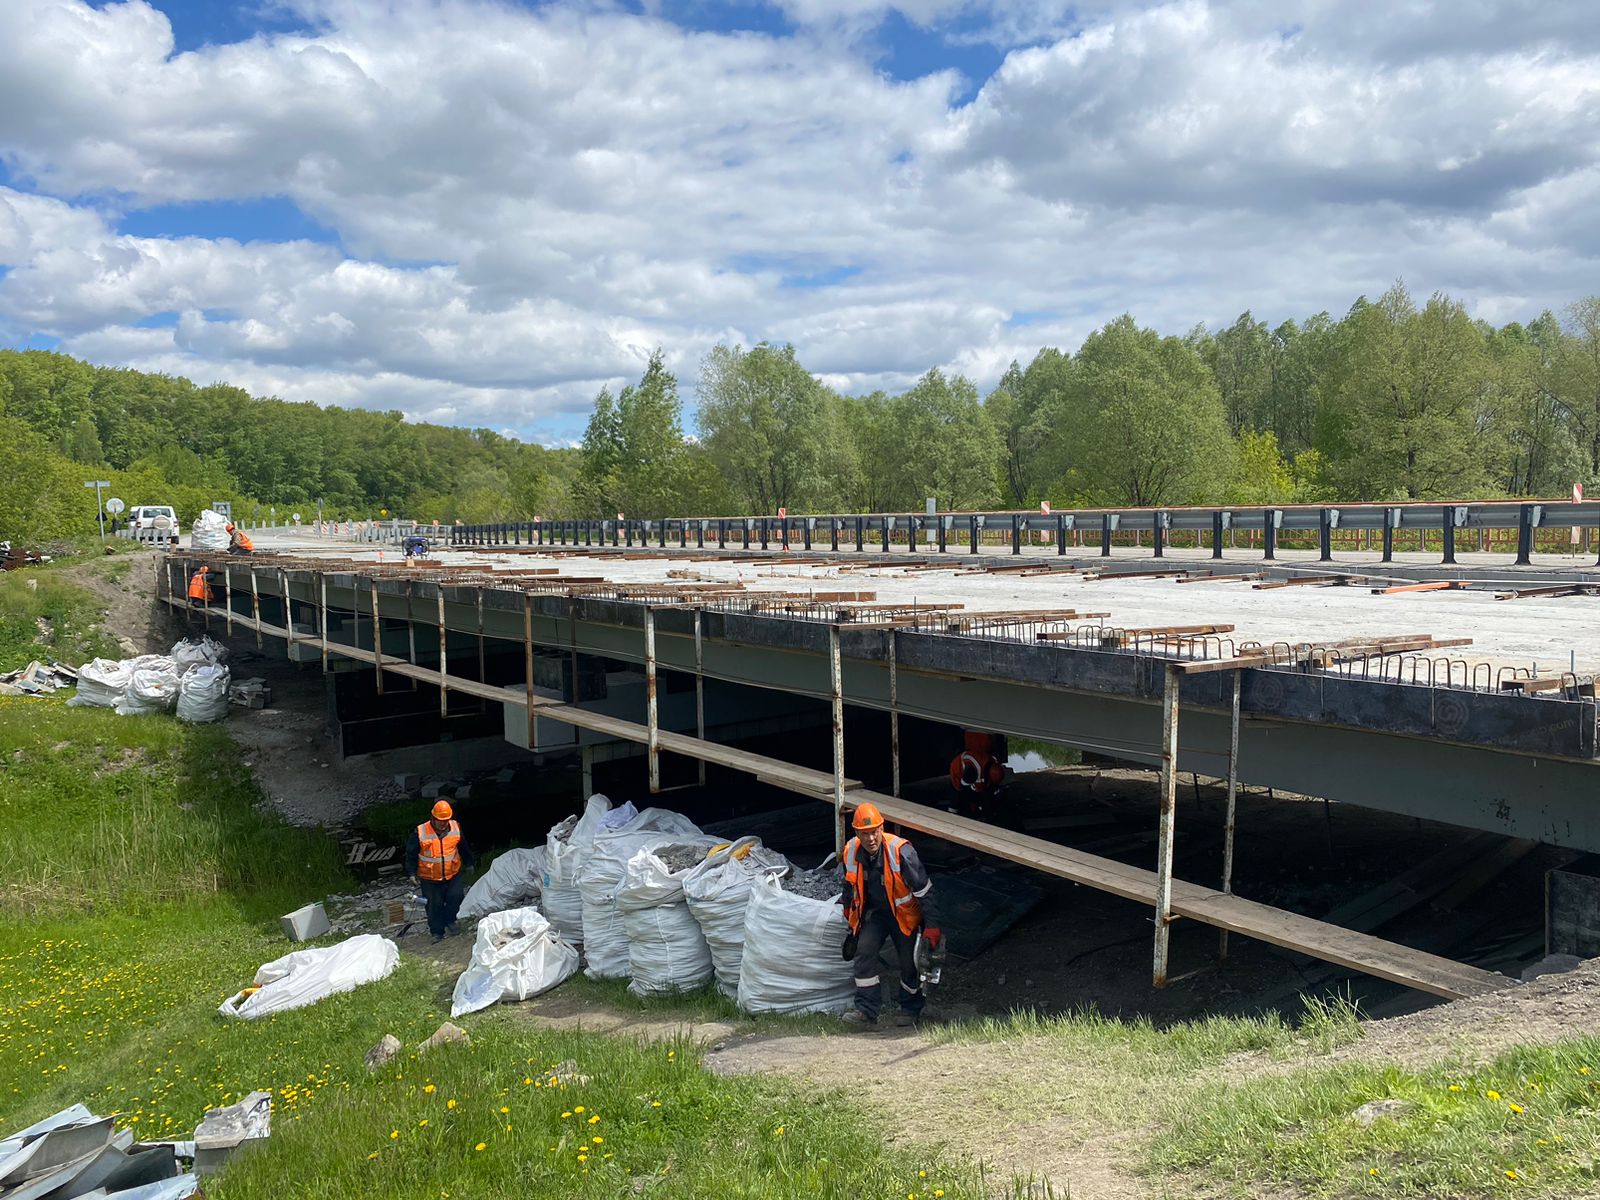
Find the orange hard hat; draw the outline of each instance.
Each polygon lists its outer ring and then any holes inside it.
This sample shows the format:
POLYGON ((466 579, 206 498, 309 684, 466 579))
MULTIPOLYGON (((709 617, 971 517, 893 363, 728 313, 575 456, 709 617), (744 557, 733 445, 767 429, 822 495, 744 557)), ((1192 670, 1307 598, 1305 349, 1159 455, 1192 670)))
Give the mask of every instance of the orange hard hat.
POLYGON ((451 805, 448 801, 441 799, 434 804, 432 811, 432 815, 434 819, 441 820, 448 820, 452 818, 453 814, 453 809, 451 805))
POLYGON ((858 831, 863 831, 882 828, 884 824, 884 819, 876 806, 868 801, 858 806, 855 810, 851 826, 858 831))
POLYGON ((229 532, 233 532, 235 528, 234 524, 232 522, 228 522, 225 526, 225 531, 229 532))

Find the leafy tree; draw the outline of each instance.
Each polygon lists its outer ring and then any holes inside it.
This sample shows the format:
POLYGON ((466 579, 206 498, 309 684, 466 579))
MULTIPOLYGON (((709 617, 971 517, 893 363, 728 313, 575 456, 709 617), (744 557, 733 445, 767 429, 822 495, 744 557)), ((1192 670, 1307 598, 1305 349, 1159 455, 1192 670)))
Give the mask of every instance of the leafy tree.
POLYGON ((591 516, 629 510, 641 515, 667 515, 673 512, 688 465, 681 425, 681 406, 674 377, 666 368, 659 348, 652 356, 639 384, 624 387, 614 401, 604 388, 599 395, 581 446, 579 471, 575 483, 575 497, 583 511, 591 516))
POLYGON ((800 366, 792 344, 777 348, 763 342, 749 351, 718 345, 709 352, 702 365, 698 419, 702 444, 711 462, 731 487, 735 504, 746 512, 773 513, 779 508, 816 507, 826 492, 823 465, 828 446, 827 389, 800 366))
POLYGON ((1240 435, 1237 450, 1222 498, 1226 503, 1242 505, 1275 505, 1290 502, 1295 499, 1298 488, 1295 476, 1281 452, 1275 435, 1269 431, 1262 432, 1246 429, 1240 435))
POLYGON ((992 506, 998 499, 994 467, 1001 443, 972 383, 960 375, 949 377, 933 368, 893 403, 894 427, 897 433, 888 499, 891 511, 919 511, 929 495, 943 508, 968 509, 992 506))
POLYGON ((1227 475, 1232 449, 1220 396, 1206 366, 1192 346, 1175 337, 1162 338, 1151 329, 1142 329, 1126 314, 1089 336, 1077 356, 1071 404, 1076 454, 1087 493, 1098 501, 1139 506, 1158 506, 1195 502, 1215 496, 1227 475))
POLYGON ((87 536, 98 528, 94 491, 83 489, 84 474, 80 468, 54 450, 49 441, 19 419, 0 416, 0 537, 30 546, 51 539, 87 536))
POLYGON ((71 430, 64 439, 63 451, 68 458, 76 462, 89 465, 100 465, 106 460, 94 419, 85 411, 78 417, 71 430))
POLYGON ((1567 311, 1566 330, 1553 366, 1553 394, 1586 458, 1587 481, 1600 483, 1600 296, 1591 296, 1571 305, 1567 311))

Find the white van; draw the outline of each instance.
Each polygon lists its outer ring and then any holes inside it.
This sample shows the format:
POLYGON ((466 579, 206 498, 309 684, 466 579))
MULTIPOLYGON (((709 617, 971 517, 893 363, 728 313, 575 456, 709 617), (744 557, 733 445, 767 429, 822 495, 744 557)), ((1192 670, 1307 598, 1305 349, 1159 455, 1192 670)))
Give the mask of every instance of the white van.
POLYGON ((154 542, 167 541, 174 545, 178 543, 180 531, 179 522, 172 506, 135 506, 128 511, 128 527, 130 536, 137 540, 154 542))

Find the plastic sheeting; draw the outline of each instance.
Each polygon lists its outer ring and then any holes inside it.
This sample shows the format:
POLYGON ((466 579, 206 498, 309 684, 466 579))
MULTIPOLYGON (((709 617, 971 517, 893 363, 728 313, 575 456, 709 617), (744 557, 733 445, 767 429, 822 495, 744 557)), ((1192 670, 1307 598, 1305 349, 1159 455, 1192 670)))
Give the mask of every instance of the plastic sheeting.
POLYGON ((705 835, 692 822, 676 812, 660 808, 646 808, 621 827, 597 835, 579 873, 578 884, 583 906, 585 973, 592 978, 623 978, 629 974, 628 937, 615 906, 615 894, 625 878, 628 860, 641 849, 670 842, 703 839, 705 835))
POLYGON ((472 919, 536 903, 540 899, 548 855, 547 846, 531 848, 517 848, 502 853, 466 893, 458 912, 458 919, 472 919))
POLYGON ((535 907, 524 907, 487 915, 479 922, 471 963, 457 980, 452 999, 452 1017, 474 1012, 502 1001, 522 1001, 555 987, 577 971, 580 953, 560 936, 535 907))
POLYGON ((224 1001, 219 1010, 223 1016, 252 1019, 313 1004, 325 998, 386 977, 397 966, 399 954, 396 944, 377 934, 357 935, 333 947, 298 950, 260 966, 253 980, 254 989, 246 989, 224 1001))
POLYGON ((152 660, 148 658, 134 661, 147 663, 133 669, 129 675, 129 681, 122 698, 115 706, 118 715, 143 715, 170 712, 178 699, 180 690, 179 674, 172 660, 163 656, 152 660))
POLYGON ((683 884, 685 877, 700 866, 699 861, 675 873, 664 860, 661 853, 686 848, 701 856, 717 843, 707 838, 687 843, 676 842, 641 849, 628 861, 624 881, 617 890, 615 902, 628 940, 630 992, 642 996, 698 988, 710 981, 714 973, 712 957, 703 931, 685 902, 683 884))
POLYGON ((133 663, 96 658, 78 669, 79 680, 76 694, 66 702, 70 706, 93 706, 114 708, 123 700, 133 672, 133 663))
POLYGON ((219 551, 228 549, 231 539, 226 529, 227 519, 217 512, 207 509, 199 514, 191 527, 190 546, 193 550, 219 551))
POLYGON ((690 912, 699 924, 709 948, 719 989, 731 997, 737 995, 744 944, 745 915, 751 888, 762 876, 783 874, 790 865, 780 853, 764 847, 760 839, 751 836, 719 848, 683 877, 682 888, 690 912))
POLYGON ((230 674, 228 668, 211 663, 192 667, 180 677, 176 710, 179 720, 195 723, 215 722, 226 718, 229 711, 229 692, 230 674))
POLYGON ((854 994, 853 965, 841 958, 841 948, 848 929, 838 904, 785 893, 776 877, 758 880, 751 888, 746 911, 744 945, 737 999, 740 1008, 749 1013, 842 1013, 852 1007, 854 994))
POLYGON ((611 803, 605 795, 597 793, 587 799, 584 812, 578 818, 568 818, 552 827, 547 836, 547 855, 545 873, 542 883, 542 905, 548 918, 568 941, 581 945, 584 940, 582 904, 577 885, 577 876, 603 821, 611 811, 611 803))

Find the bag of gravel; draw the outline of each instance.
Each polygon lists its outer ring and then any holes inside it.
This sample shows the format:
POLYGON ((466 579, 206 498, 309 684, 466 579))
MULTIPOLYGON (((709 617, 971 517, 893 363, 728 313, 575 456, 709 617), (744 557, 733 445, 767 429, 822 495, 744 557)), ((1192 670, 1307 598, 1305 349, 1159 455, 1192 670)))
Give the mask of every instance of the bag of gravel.
POLYGON ((582 925, 584 933, 585 973, 592 978, 623 978, 629 974, 628 939, 615 906, 615 893, 624 881, 628 860, 644 847, 705 837, 696 825, 680 814, 663 808, 646 808, 621 827, 597 834, 578 874, 578 887, 582 900, 582 925))
POLYGON ((745 916, 752 886, 764 875, 780 875, 790 867, 784 856, 763 846, 760 838, 748 836, 718 847, 683 877, 682 887, 687 906, 703 931, 714 965, 717 987, 731 998, 737 995, 744 942, 745 916))
POLYGON ((744 944, 737 996, 739 1007, 746 1012, 787 1014, 813 1012, 843 1014, 854 1002, 853 965, 841 958, 841 947, 848 929, 837 900, 838 886, 832 899, 817 899, 788 892, 779 879, 768 875, 751 886, 745 917, 744 944))
POLYGON ((703 862, 708 851, 718 844, 713 838, 682 842, 673 842, 640 849, 627 863, 624 880, 617 891, 615 901, 628 941, 630 992, 641 996, 688 990, 702 986, 713 977, 713 964, 706 938, 684 900, 683 879, 703 862))
POLYGON ((582 815, 567 818, 549 829, 546 845, 546 860, 542 882, 542 906, 546 916, 562 936, 575 945, 583 942, 582 903, 577 886, 577 873, 593 844, 594 838, 612 808, 607 796, 598 793, 589 797, 582 815))
POLYGON ((546 846, 532 848, 516 848, 500 854, 484 874, 468 890, 458 911, 458 919, 482 918, 490 914, 535 904, 540 899, 548 854, 546 846))
POLYGON ((472 959, 457 981, 452 998, 452 1017, 476 1011, 502 1001, 522 1001, 555 987, 578 970, 579 952, 562 940, 536 908, 524 907, 487 915, 478 925, 472 959))

